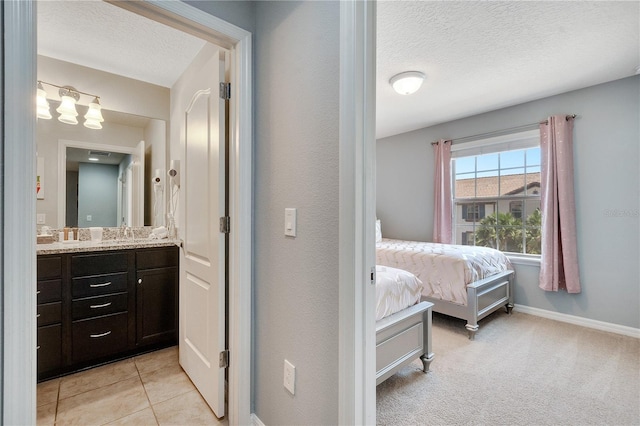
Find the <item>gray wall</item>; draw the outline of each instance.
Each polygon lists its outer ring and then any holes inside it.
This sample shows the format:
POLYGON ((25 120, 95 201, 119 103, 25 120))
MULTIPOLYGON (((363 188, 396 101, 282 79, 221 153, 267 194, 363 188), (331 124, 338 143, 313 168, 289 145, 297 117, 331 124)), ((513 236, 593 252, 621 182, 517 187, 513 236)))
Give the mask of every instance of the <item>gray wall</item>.
POLYGON ((266 425, 319 424, 338 424, 338 223, 339 25, 339 2, 256 2, 255 56, 256 82, 254 172, 255 197, 254 220, 254 315, 253 388, 254 412, 266 425), (284 211, 286 207, 298 208, 297 238, 284 237, 284 211), (293 397, 283 386, 283 359, 288 359, 296 368, 296 392, 293 397))
POLYGON ((533 307, 636 328, 640 328, 639 221, 639 123, 640 75, 624 79, 406 133, 377 141, 377 214, 382 223, 382 232, 385 237, 428 241, 432 239, 433 157, 430 142, 443 138, 458 138, 537 122, 552 114, 577 113, 574 131, 575 182, 577 210, 578 254, 583 293, 577 295, 544 292, 538 288, 539 267, 516 265, 516 303, 533 307), (616 210, 625 213, 616 217, 609 214, 616 210))
POLYGON ((253 33, 255 30, 255 2, 250 0, 234 0, 230 1, 220 0, 213 1, 191 0, 182 0, 186 3, 192 6, 253 33))
POLYGON ((104 227, 114 227, 117 223, 118 166, 116 165, 93 164, 87 163, 80 163, 78 177, 78 227, 85 227, 99 226, 104 227), (87 221, 87 215, 91 215, 91 221, 87 221))

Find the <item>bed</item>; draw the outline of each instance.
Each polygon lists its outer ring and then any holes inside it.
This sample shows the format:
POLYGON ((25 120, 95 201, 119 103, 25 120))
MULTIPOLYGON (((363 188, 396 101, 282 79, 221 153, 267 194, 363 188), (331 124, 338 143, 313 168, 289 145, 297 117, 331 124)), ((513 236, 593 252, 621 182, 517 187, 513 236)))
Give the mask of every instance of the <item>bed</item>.
POLYGON ((513 282, 514 270, 505 254, 497 250, 484 247, 452 245, 382 238, 376 244, 376 264, 407 270, 417 276, 424 283, 422 300, 433 303, 433 311, 466 320, 469 339, 473 340, 479 328, 478 321, 504 306, 509 314, 513 307, 513 282))
POLYGON ((423 284, 414 274, 400 269, 378 265, 376 269, 376 385, 381 383, 400 369, 419 357, 422 362, 424 373, 428 372, 430 364, 434 358, 431 339, 431 311, 433 304, 426 301, 421 301, 423 284))

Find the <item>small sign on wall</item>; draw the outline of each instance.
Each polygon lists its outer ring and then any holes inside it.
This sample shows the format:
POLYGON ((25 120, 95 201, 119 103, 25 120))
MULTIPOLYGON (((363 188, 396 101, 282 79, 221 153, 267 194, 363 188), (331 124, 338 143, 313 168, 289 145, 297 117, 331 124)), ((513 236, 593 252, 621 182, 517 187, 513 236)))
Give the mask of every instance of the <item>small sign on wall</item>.
POLYGON ((44 157, 37 157, 37 166, 36 189, 36 194, 38 200, 44 199, 44 157))

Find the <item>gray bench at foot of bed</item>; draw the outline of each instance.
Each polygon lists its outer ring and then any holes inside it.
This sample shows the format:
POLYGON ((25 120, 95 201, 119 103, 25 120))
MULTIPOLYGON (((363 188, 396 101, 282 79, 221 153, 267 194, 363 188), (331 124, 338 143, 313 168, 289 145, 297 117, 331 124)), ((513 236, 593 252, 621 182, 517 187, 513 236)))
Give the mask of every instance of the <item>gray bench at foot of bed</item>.
POLYGON ((419 357, 423 364, 423 372, 428 372, 430 364, 434 357, 432 350, 431 333, 432 315, 431 311, 433 304, 429 302, 421 302, 376 322, 376 385, 381 383, 400 369, 419 357))
POLYGON ((510 314, 513 307, 513 283, 514 271, 507 270, 467 285, 467 305, 461 305, 441 300, 423 296, 422 299, 434 304, 433 311, 458 318, 467 320, 466 328, 468 331, 470 341, 474 339, 475 335, 479 328, 478 321, 499 309, 505 307, 510 314))

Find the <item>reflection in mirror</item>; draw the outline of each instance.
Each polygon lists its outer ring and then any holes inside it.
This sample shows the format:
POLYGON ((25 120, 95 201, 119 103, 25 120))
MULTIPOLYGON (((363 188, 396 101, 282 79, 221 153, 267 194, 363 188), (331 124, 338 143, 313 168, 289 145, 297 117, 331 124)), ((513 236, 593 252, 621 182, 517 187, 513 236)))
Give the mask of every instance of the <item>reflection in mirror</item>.
POLYGON ((66 147, 66 216, 65 225, 75 227, 88 227, 92 226, 111 227, 129 224, 133 224, 133 208, 132 195, 134 190, 132 177, 134 165, 132 154, 91 149, 66 147))
MULTIPOLYGON (((88 129, 81 125, 70 125, 62 123, 55 119, 47 120, 37 119, 37 154, 39 163, 44 165, 40 175, 41 193, 37 200, 38 224, 61 228, 65 226, 87 227, 92 226, 144 226, 164 226, 166 200, 163 187, 153 184, 154 173, 166 174, 166 121, 111 111, 103 109, 104 122, 101 130, 88 129), (99 161, 89 160, 91 156, 99 161), (108 176, 106 180, 98 179, 108 176)), ((54 110, 55 102, 50 101, 54 110)))

